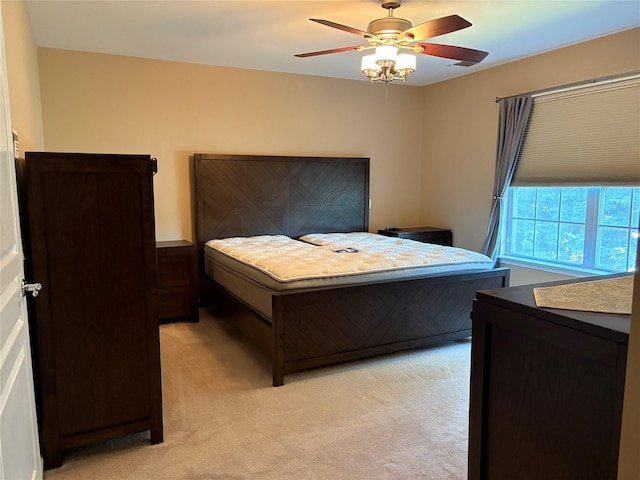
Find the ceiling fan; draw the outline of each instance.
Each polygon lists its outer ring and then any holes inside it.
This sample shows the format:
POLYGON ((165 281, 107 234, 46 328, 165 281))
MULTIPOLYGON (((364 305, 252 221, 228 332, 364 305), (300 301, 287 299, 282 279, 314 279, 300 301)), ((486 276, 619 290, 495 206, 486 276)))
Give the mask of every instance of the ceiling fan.
POLYGON ((362 51, 375 48, 376 54, 363 56, 361 70, 371 81, 382 81, 387 83, 393 80, 405 81, 409 74, 415 71, 416 62, 414 53, 423 54, 462 61, 466 67, 480 62, 487 56, 488 52, 463 47, 421 42, 424 40, 470 27, 471 23, 456 14, 435 19, 413 26, 410 21, 393 16, 394 10, 401 6, 401 1, 380 0, 382 8, 388 9, 388 16, 371 21, 365 31, 322 19, 309 19, 314 22, 360 36, 367 40, 368 45, 359 45, 299 54, 294 56, 302 58, 348 51, 362 51))

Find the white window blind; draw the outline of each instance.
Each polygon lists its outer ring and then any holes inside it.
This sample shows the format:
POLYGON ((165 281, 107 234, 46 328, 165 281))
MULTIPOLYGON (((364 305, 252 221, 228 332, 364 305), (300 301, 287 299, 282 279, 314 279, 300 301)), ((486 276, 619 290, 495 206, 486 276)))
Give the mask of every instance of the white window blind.
POLYGON ((511 186, 586 185, 640 185, 640 74, 635 76, 552 93, 535 96, 533 106, 522 149, 511 186))

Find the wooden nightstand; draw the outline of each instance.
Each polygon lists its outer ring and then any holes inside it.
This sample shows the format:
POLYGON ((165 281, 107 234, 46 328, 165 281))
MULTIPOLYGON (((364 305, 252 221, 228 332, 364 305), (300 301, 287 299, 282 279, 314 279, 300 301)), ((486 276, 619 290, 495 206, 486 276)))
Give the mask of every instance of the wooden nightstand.
POLYGON ((157 242, 157 258, 158 308, 160 323, 166 323, 166 321, 187 318, 194 323, 199 321, 198 311, 197 262, 196 249, 194 244, 183 240, 157 242))
POLYGON ((402 228, 395 230, 390 230, 382 229, 378 230, 378 234, 393 237, 408 239, 428 243, 438 244, 448 246, 452 246, 452 231, 447 229, 443 229, 432 227, 410 227, 408 228, 402 228))

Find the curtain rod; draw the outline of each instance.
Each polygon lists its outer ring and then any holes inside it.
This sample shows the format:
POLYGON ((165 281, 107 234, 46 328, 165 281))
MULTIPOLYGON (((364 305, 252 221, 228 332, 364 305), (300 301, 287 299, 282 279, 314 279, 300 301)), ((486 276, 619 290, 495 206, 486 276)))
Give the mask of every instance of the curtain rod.
POLYGON ((640 69, 635 71, 629 72, 622 74, 611 75, 573 83, 533 91, 521 94, 512 95, 503 97, 495 97, 494 102, 498 102, 501 100, 523 95, 532 95, 532 96, 551 93, 567 89, 576 88, 602 82, 614 80, 619 80, 628 77, 632 78, 640 75, 640 69))

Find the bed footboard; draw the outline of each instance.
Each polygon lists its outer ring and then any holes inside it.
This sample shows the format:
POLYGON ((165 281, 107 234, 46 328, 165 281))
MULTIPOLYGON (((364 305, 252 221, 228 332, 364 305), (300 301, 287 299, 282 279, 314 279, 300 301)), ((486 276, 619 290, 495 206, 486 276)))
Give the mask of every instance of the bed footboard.
POLYGON ((274 344, 273 367, 273 386, 283 385, 285 374, 305 369, 419 347, 470 336, 472 303, 477 290, 509 286, 509 269, 499 268, 480 272, 467 272, 394 282, 389 282, 288 294, 273 295, 273 317, 272 324, 274 344))

